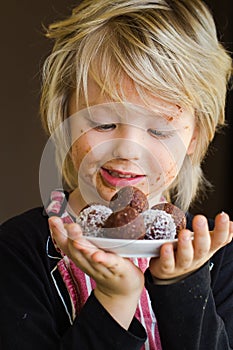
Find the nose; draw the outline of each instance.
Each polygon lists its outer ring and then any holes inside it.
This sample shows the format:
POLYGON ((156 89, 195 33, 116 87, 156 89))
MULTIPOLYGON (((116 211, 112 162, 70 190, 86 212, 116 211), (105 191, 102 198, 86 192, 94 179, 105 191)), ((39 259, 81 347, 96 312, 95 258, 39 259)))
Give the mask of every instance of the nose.
POLYGON ((142 130, 138 127, 131 125, 125 124, 123 125, 119 125, 118 128, 118 133, 116 138, 114 139, 113 144, 113 154, 114 158, 118 158, 135 160, 139 160, 141 156, 143 149, 142 141, 143 139, 142 130))

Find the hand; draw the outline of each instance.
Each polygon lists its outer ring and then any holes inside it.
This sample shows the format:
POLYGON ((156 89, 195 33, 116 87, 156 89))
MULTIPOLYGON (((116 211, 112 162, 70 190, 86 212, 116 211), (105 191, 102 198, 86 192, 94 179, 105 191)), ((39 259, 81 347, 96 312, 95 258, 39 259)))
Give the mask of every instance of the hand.
POLYGON ((61 219, 56 217, 50 217, 49 224, 52 236, 59 248, 83 271, 95 280, 96 286, 94 293, 96 297, 105 308, 123 327, 127 329, 134 315, 144 284, 144 276, 140 269, 129 260, 112 253, 105 252, 89 242, 82 234, 81 227, 77 224, 68 224, 64 225, 61 219))
POLYGON ((207 262, 215 252, 227 244, 230 243, 233 237, 233 222, 229 220, 229 216, 225 213, 221 213, 216 216, 215 221, 215 227, 213 231, 209 232, 207 221, 205 217, 201 215, 196 215, 193 219, 193 228, 194 232, 184 229, 179 233, 178 238, 177 249, 174 251, 172 244, 166 243, 161 247, 160 256, 159 258, 152 258, 149 266, 152 276, 163 281, 157 282, 163 284, 169 284, 186 275, 191 273, 199 268, 207 262))

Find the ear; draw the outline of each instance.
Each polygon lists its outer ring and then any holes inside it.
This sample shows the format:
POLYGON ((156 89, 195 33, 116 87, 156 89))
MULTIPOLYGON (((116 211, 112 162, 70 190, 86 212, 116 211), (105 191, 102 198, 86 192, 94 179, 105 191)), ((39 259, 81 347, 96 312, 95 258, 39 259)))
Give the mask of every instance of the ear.
POLYGON ((193 154, 196 148, 197 143, 198 139, 199 131, 197 127, 194 130, 193 134, 188 147, 187 151, 187 155, 189 155, 193 154))

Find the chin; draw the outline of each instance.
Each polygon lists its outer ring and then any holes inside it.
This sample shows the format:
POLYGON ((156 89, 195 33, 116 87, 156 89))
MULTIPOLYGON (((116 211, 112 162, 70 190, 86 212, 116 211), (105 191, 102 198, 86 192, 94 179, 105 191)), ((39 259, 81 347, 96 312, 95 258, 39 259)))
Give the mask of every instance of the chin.
POLYGON ((97 186, 96 190, 98 194, 99 197, 104 201, 105 201, 109 202, 114 194, 118 191, 117 190, 116 188, 111 188, 106 186, 106 187, 101 186, 101 188, 98 188, 97 186))

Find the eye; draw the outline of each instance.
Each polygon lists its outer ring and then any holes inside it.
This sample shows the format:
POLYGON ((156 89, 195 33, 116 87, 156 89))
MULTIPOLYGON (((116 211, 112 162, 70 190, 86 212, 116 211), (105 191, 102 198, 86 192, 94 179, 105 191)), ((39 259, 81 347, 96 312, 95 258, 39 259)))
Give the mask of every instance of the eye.
POLYGON ((95 130, 102 131, 110 131, 115 129, 116 128, 116 124, 102 124, 100 125, 95 125, 94 128, 95 130))
POLYGON ((151 129, 151 128, 147 130, 149 134, 154 137, 160 139, 166 139, 172 137, 174 135, 174 131, 168 130, 160 131, 155 129, 151 129))

